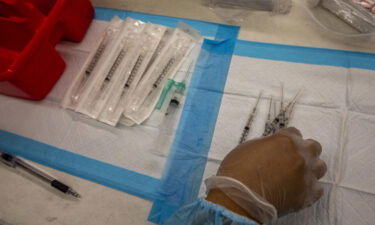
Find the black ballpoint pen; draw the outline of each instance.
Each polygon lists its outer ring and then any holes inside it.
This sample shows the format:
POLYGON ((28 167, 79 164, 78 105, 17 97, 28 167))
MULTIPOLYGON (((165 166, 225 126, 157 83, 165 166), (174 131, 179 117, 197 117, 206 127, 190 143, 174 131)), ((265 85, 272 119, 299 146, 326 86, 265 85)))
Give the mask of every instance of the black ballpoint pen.
POLYGON ((31 174, 48 183, 53 187, 62 192, 66 194, 69 194, 77 198, 81 198, 81 196, 75 191, 70 187, 64 184, 53 177, 47 174, 34 166, 19 158, 6 153, 4 153, 0 152, 0 161, 9 166, 13 168, 17 167, 21 167, 22 168, 31 174))

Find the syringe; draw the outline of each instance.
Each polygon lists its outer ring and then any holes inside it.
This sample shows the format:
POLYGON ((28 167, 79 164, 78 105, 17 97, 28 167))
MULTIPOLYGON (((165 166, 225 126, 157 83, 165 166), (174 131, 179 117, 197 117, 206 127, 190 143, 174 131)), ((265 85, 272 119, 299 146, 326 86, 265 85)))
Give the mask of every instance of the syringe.
POLYGON ((71 96, 73 101, 77 101, 78 100, 80 96, 79 91, 85 86, 86 82, 90 76, 92 72, 96 66, 106 47, 107 46, 105 41, 103 39, 94 55, 86 69, 85 72, 79 80, 78 85, 77 84, 72 92, 74 94, 71 96))
POLYGON ((264 132, 262 136, 266 136, 271 133, 273 133, 274 127, 272 125, 271 115, 271 111, 273 104, 273 96, 271 96, 270 99, 269 109, 267 117, 267 120, 265 126, 264 132))
POLYGON ((123 49, 122 48, 115 60, 106 76, 104 80, 101 84, 99 89, 95 95, 95 96, 90 104, 92 106, 90 107, 95 107, 96 103, 101 97, 104 91, 110 82, 114 74, 121 63, 125 55, 125 52, 127 52, 123 49))
POLYGON ((123 96, 127 93, 133 81, 135 76, 139 69, 143 61, 144 57, 143 55, 139 55, 135 64, 124 86, 121 94, 116 104, 115 108, 110 108, 110 111, 115 111, 119 106, 119 105, 122 101, 123 96))
POLYGON ((262 92, 260 92, 256 103, 252 111, 244 128, 239 142, 240 144, 244 142, 246 139, 248 135, 253 121, 256 114, 257 107, 259 102, 262 95, 262 92))
POLYGON ((159 75, 158 78, 153 85, 153 88, 157 88, 160 84, 164 78, 168 73, 172 67, 175 62, 175 57, 171 57, 173 58, 170 58, 168 62, 159 75))

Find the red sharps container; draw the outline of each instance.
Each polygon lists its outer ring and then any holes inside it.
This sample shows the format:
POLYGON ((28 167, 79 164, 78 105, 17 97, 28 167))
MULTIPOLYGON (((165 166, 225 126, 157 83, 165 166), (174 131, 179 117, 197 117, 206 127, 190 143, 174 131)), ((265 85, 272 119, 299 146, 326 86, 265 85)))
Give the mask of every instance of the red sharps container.
POLYGON ((47 95, 62 74, 65 68, 65 63, 59 54, 55 49, 55 45, 61 40, 65 40, 75 42, 80 42, 83 38, 94 16, 94 10, 89 0, 0 0, 0 93, 3 94, 33 100, 41 100, 47 95))

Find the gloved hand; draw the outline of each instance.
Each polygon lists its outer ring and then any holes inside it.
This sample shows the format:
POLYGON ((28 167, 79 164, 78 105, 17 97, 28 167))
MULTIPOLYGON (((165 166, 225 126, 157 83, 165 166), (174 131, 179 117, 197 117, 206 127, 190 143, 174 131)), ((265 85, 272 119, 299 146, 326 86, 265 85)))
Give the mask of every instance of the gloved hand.
POLYGON ((241 215, 246 216, 258 222, 271 222, 264 218, 268 215, 261 215, 264 208, 272 211, 272 207, 268 207, 267 204, 271 204, 277 211, 278 216, 299 210, 312 204, 318 200, 323 194, 323 189, 317 181, 325 175, 327 168, 326 163, 319 158, 323 147, 317 142, 310 139, 304 140, 299 130, 292 128, 287 128, 269 137, 248 141, 238 146, 224 158, 217 173, 217 178, 224 177, 222 182, 219 178, 209 182, 209 191, 207 196, 207 200, 223 206, 241 215), (235 185, 230 181, 231 179, 241 184, 235 185), (251 211, 244 208, 243 206, 250 206, 251 211), (248 195, 247 191, 253 192, 248 195), (256 194, 255 198, 251 195, 256 194))

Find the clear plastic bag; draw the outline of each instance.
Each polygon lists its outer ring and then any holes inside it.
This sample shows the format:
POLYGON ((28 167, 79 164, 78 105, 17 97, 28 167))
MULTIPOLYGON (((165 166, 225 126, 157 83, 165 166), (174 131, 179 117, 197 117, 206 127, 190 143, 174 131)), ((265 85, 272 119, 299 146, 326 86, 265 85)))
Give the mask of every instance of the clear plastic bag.
POLYGON ((371 0, 306 0, 306 8, 313 19, 325 30, 331 33, 345 37, 371 37, 375 32, 375 1, 371 0), (363 3, 367 3, 365 8, 363 3))
MULTIPOLYGON (((164 26, 140 21, 130 18, 123 21, 117 17, 112 22, 103 36, 98 43, 98 50, 91 54, 79 76, 73 84, 65 98, 65 107, 115 127, 119 121, 128 126, 142 123, 151 116, 162 95, 163 100, 171 97, 170 93, 165 94, 165 85, 175 78, 181 79, 178 75, 183 68, 184 62, 190 60, 189 55, 194 47, 200 45, 202 38, 198 32, 182 22, 177 29, 168 28, 164 26), (116 33, 112 32, 114 25, 116 33)), ((163 110, 168 108, 171 98, 159 104, 166 106, 163 110)), ((183 96, 181 91, 177 95, 176 88, 168 90, 175 95, 183 96)), ((158 110, 162 114, 166 114, 159 106, 158 110)), ((175 82, 186 82, 184 76, 181 80, 175 82)))
POLYGON ((172 80, 168 80, 168 82, 165 86, 163 90, 162 95, 159 100, 152 115, 147 123, 151 123, 155 126, 160 126, 160 132, 156 142, 152 151, 155 154, 161 156, 167 156, 169 152, 169 146, 170 146, 176 131, 179 117, 182 109, 181 105, 183 105, 184 101, 184 94, 186 86, 185 81, 179 82, 172 80), (159 125, 162 124, 162 126, 159 125))
POLYGON ((179 69, 187 56, 201 37, 186 25, 181 25, 179 28, 175 29, 172 36, 161 51, 159 55, 148 69, 147 72, 143 75, 142 79, 131 97, 129 105, 125 109, 124 113, 125 117, 129 118, 139 125, 141 123, 150 116, 159 98, 168 79, 172 79, 179 69))
POLYGON ((128 18, 124 22, 124 27, 118 39, 114 42, 112 46, 108 47, 108 52, 104 53, 103 57, 105 61, 101 62, 101 66, 97 73, 96 79, 88 90, 85 90, 85 94, 82 98, 81 102, 78 104, 77 111, 95 119, 97 119, 99 116, 109 98, 114 86, 124 77, 122 73, 124 68, 128 68, 129 63, 131 63, 134 58, 134 52, 137 48, 135 44, 146 24, 141 21, 128 18))
POLYGON ((128 98, 132 93, 137 86, 138 83, 157 47, 166 30, 166 27, 159 25, 152 24, 148 23, 138 39, 134 42, 133 47, 134 50, 131 54, 131 59, 125 66, 121 73, 122 77, 116 84, 109 99, 100 116, 100 121, 101 121, 113 126, 116 126, 125 108, 126 103, 128 98))
POLYGON ((233 8, 237 8, 253 10, 267 11, 271 11, 275 13, 286 13, 290 11, 291 5, 292 4, 290 0, 209 0, 209 6, 212 7, 233 8))
MULTIPOLYGON (((147 72, 155 60, 160 54, 169 41, 171 39, 174 32, 174 29, 170 28, 167 28, 164 34, 155 51, 148 63, 145 70, 141 75, 139 78, 137 85, 133 85, 129 91, 129 92, 128 96, 132 96, 131 95, 137 87, 139 83, 139 82, 147 72)), ((125 118, 125 113, 124 113, 119 122, 124 125, 127 126, 132 126, 136 123, 134 121, 126 117, 125 118)), ((125 105, 124 110, 129 107, 130 102, 128 99, 125 103, 125 105)))
POLYGON ((182 111, 185 99, 184 96, 187 91, 186 88, 190 82, 191 77, 196 65, 198 57, 200 53, 201 43, 197 43, 184 64, 175 76, 173 80, 169 79, 164 87, 161 95, 155 107, 155 110, 147 121, 146 124, 156 127, 160 127, 159 136, 151 151, 156 155, 165 157, 168 156, 171 144, 174 138, 177 127, 182 111))
POLYGON ((232 22, 242 22, 243 18, 247 16, 250 10, 269 11, 275 14, 285 14, 289 12, 292 6, 292 0, 203 0, 204 4, 211 8, 216 13, 227 21, 232 22))
POLYGON ((102 58, 104 52, 109 46, 111 41, 115 39, 119 32, 123 21, 118 17, 114 17, 108 26, 104 33, 102 37, 99 38, 98 44, 96 50, 90 53, 88 59, 79 74, 73 82, 73 85, 71 85, 66 94, 62 104, 63 107, 75 110, 76 107, 85 89, 88 85, 94 78, 93 74, 96 69, 99 62, 102 58))

